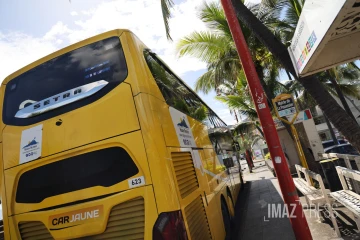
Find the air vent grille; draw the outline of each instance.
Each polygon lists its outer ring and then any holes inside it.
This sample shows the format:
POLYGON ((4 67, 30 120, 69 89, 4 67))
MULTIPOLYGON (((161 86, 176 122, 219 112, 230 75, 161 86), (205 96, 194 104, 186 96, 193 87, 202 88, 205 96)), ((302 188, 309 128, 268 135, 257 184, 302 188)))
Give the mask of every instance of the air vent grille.
POLYGON ((186 207, 185 208, 185 213, 188 225, 190 235, 193 240, 211 239, 211 235, 205 210, 203 203, 202 197, 200 196, 197 198, 186 207))
POLYGON ((46 227, 42 222, 38 221, 34 222, 20 222, 19 225, 19 230, 21 237, 22 240, 52 240, 54 239, 46 227))
POLYGON ((190 194, 194 191, 199 188, 199 186, 193 162, 192 156, 190 152, 173 152, 171 155, 172 159, 177 182, 181 197, 184 198, 190 194))

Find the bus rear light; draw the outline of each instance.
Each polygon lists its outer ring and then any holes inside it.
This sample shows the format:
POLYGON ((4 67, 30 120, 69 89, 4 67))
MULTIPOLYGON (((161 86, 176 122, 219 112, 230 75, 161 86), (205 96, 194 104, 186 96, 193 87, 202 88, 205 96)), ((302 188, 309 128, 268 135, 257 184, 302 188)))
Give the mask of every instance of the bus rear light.
POLYGON ((172 239, 181 240, 187 240, 186 228, 185 227, 184 221, 182 216, 181 211, 175 211, 173 212, 169 212, 161 213, 158 218, 154 226, 153 231, 153 239, 156 240, 174 240, 172 239))

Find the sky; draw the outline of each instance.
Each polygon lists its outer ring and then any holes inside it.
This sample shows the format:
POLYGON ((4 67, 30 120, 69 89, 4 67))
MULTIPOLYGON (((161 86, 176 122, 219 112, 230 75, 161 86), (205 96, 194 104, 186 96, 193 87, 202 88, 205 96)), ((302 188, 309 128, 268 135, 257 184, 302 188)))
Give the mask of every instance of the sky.
MULTIPOLYGON (((175 4, 170 22, 171 30, 171 35, 174 41, 170 43, 166 38, 159 0, 46 0, 33 0, 29 1, 21 0, 0 0, 0 81, 13 72, 32 62, 57 50, 79 41, 106 31, 118 28, 127 28, 134 32, 142 41, 162 58, 178 76, 182 78, 189 86, 193 88, 197 78, 205 72, 206 65, 194 58, 186 57, 178 58, 175 51, 175 45, 179 39, 194 31, 205 30, 205 26, 197 17, 198 9, 205 0, 174 0, 175 4)), ((214 99, 216 93, 212 92, 207 95, 199 93, 200 97, 228 124, 234 124, 235 120, 226 106, 214 99)), ((261 0, 248 0, 256 3, 261 0)))

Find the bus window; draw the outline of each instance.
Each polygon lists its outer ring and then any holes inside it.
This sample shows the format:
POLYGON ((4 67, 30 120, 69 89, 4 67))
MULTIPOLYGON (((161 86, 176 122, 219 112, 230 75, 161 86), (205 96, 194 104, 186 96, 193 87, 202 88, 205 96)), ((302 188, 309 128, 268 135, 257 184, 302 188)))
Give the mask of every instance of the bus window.
POLYGON ((169 105, 184 113, 189 115, 195 119, 202 122, 207 122, 207 109, 202 103, 200 99, 193 94, 193 92, 188 89, 188 87, 178 80, 178 78, 157 58, 155 54, 145 51, 145 58, 151 71, 154 78, 168 105, 169 105))
POLYGON ((113 37, 80 48, 55 58, 38 66, 15 78, 8 83, 5 92, 3 115, 4 124, 15 125, 29 125, 75 109, 94 101, 104 95, 124 80, 127 75, 127 70, 124 55, 120 43, 119 38, 113 37), (104 79, 108 83, 102 91, 74 104, 70 104, 39 115, 26 118, 19 118, 15 117, 16 113, 23 108, 28 107, 39 101, 45 100, 53 101, 58 95, 71 89, 91 83, 96 82, 104 79))

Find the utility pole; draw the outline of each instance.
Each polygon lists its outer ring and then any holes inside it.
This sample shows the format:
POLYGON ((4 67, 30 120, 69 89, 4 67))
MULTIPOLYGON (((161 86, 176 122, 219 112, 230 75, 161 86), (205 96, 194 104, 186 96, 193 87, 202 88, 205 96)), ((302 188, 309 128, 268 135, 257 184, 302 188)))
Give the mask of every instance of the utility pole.
POLYGON ((230 0, 221 0, 222 4, 231 32, 249 85, 253 101, 256 107, 256 110, 260 120, 273 163, 285 203, 289 211, 292 210, 294 214, 295 218, 289 218, 295 235, 298 240, 308 240, 312 239, 311 233, 300 203, 295 186, 288 167, 286 159, 281 147, 279 139, 270 111, 265 94, 256 71, 251 55, 244 37, 234 8, 230 0))

